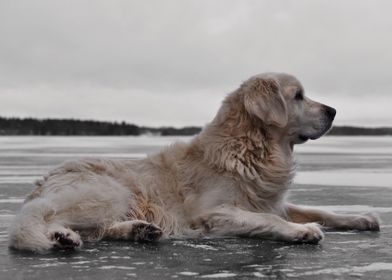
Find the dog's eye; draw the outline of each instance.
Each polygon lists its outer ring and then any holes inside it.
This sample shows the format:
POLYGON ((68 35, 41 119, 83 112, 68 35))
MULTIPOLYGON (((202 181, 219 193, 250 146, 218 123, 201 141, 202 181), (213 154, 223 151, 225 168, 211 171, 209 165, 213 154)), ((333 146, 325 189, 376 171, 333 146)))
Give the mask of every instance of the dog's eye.
POLYGON ((303 94, 304 93, 300 90, 296 92, 295 96, 295 100, 303 100, 304 99, 303 94))

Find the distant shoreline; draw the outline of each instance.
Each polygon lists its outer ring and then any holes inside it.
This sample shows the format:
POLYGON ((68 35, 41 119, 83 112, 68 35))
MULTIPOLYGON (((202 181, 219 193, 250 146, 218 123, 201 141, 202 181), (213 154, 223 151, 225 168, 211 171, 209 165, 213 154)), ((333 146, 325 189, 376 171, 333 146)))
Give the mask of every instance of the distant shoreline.
MULTIPOLYGON (((171 127, 152 127, 140 126, 124 122, 113 122, 86 120, 68 119, 47 119, 25 118, 12 118, 0 117, 0 136, 91 136, 135 136, 147 134, 161 136, 189 136, 194 135, 200 132, 203 127, 191 126, 179 128, 171 127)), ((372 128, 366 127, 344 126, 334 126, 327 135, 340 136, 392 136, 392 127, 378 127, 372 128)))

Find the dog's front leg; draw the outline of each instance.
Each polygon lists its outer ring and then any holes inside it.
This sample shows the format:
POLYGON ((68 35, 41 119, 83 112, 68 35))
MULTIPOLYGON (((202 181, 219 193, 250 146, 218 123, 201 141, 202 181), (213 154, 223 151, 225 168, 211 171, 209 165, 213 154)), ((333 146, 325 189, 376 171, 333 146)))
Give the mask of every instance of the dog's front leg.
POLYGON ((345 230, 380 231, 379 221, 378 217, 372 214, 355 215, 337 214, 331 212, 313 208, 307 207, 302 207, 290 204, 287 204, 287 214, 290 221, 297 223, 307 223, 314 222, 323 225, 323 226, 333 228, 345 230))
POLYGON ((319 227, 316 223, 301 224, 289 222, 273 214, 261 213, 246 211, 236 207, 228 205, 223 205, 206 212, 195 220, 195 226, 203 228, 206 234, 216 236, 242 236, 262 238, 266 239, 293 242, 310 243, 317 243, 323 238, 323 234, 319 227))

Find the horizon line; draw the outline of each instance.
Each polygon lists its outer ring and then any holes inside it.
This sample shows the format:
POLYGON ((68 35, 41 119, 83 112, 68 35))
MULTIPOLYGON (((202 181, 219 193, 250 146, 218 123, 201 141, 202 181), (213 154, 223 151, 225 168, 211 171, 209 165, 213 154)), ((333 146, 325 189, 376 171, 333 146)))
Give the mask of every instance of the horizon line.
MULTIPOLYGON (((187 128, 191 127, 196 128, 202 128, 209 123, 202 125, 181 125, 183 126, 175 125, 146 125, 142 124, 142 125, 134 123, 129 121, 124 120, 118 121, 120 120, 106 120, 89 118, 83 119, 84 118, 62 117, 31 117, 1 116, 0 114, 0 119, 14 119, 23 120, 30 119, 38 121, 43 121, 47 120, 56 121, 73 121, 88 122, 111 123, 121 124, 124 123, 127 125, 134 125, 143 128, 187 128)), ((380 125, 374 125, 370 126, 368 125, 346 124, 334 124, 333 127, 351 127, 356 128, 375 129, 392 128, 392 126, 380 125)))

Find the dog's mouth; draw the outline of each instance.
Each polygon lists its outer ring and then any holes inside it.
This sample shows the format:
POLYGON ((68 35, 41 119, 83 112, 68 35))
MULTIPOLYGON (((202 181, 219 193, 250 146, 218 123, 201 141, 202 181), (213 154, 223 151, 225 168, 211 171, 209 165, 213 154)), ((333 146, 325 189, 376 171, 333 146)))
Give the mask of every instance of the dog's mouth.
POLYGON ((299 135, 298 137, 301 142, 305 142, 309 140, 311 138, 309 136, 303 135, 299 135))
POLYGON ((328 123, 324 127, 324 128, 317 132, 317 133, 309 135, 303 134, 299 134, 298 136, 299 140, 303 143, 309 140, 314 140, 318 139, 322 136, 324 135, 331 129, 332 125, 332 121, 328 123))
POLYGON ((320 123, 309 129, 304 130, 299 133, 295 136, 293 141, 290 144, 291 150, 293 150, 293 146, 296 144, 302 144, 308 141, 309 140, 314 140, 318 139, 329 132, 332 127, 333 121, 336 114, 336 110, 330 107, 324 106, 327 108, 325 113, 320 123))
POLYGON ((329 128, 327 129, 326 130, 321 132, 322 133, 318 133, 314 135, 299 135, 298 137, 300 141, 305 142, 309 140, 315 140, 319 138, 325 134, 329 129, 329 128))
POLYGON ((291 150, 293 150, 293 146, 296 144, 302 144, 308 141, 309 140, 315 140, 319 138, 329 131, 330 127, 327 128, 319 133, 311 135, 303 134, 299 134, 296 136, 296 140, 290 143, 291 150))

